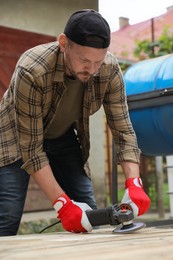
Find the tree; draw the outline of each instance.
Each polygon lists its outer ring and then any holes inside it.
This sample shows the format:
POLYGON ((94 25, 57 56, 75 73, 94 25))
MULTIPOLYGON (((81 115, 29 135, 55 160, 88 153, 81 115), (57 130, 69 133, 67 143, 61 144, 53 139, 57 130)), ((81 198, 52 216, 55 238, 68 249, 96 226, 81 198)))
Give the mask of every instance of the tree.
POLYGON ((138 60, 143 60, 145 59, 157 57, 165 55, 173 52, 173 35, 171 31, 170 32, 169 27, 166 27, 163 31, 162 35, 159 37, 157 41, 153 42, 149 40, 145 40, 141 41, 137 40, 136 43, 137 46, 136 47, 134 51, 134 55, 140 59, 138 60))

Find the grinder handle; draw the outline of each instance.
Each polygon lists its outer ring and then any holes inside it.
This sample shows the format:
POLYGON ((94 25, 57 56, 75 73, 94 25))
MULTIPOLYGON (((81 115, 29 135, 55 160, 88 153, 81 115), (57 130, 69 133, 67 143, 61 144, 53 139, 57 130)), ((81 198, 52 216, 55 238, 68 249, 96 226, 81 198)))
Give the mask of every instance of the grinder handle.
POLYGON ((113 219, 115 220, 113 222, 112 218, 113 217, 112 215, 112 207, 108 207, 104 209, 88 210, 87 209, 86 214, 92 226, 106 225, 108 224, 112 225, 113 224, 119 224, 118 220, 113 219))

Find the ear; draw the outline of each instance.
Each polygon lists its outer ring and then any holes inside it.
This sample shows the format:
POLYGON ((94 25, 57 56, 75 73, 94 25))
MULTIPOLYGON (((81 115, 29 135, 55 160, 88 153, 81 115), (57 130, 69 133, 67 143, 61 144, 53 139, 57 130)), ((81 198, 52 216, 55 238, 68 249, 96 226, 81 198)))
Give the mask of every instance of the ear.
POLYGON ((62 52, 64 52, 66 47, 67 42, 67 38, 65 34, 62 33, 60 34, 58 39, 60 48, 62 52))

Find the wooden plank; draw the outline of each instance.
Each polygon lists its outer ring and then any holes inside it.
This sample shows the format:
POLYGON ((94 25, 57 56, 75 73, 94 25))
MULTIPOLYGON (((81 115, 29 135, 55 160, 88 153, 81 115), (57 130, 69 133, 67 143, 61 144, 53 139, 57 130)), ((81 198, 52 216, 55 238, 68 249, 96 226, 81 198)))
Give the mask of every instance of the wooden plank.
POLYGON ((49 259, 50 260, 58 259, 69 260, 78 259, 83 260, 90 259, 94 260, 98 259, 102 259, 106 260, 111 259, 125 260, 137 259, 144 260, 148 257, 153 260, 157 259, 172 260, 173 258, 173 232, 172 228, 146 228, 132 234, 112 234, 112 229, 108 228, 109 229, 101 229, 95 230, 88 234, 74 234, 66 232, 62 232, 47 234, 42 234, 24 235, 12 237, 0 237, 0 259, 7 260, 33 259, 33 257, 39 260, 49 259))

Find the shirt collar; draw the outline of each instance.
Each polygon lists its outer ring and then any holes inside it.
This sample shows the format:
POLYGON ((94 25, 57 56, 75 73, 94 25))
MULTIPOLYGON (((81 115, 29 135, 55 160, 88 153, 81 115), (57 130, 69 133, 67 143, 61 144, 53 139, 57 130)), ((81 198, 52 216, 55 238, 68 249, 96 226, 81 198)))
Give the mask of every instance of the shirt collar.
POLYGON ((63 52, 59 51, 57 59, 56 68, 54 77, 54 81, 59 82, 63 82, 64 80, 64 72, 65 74, 64 67, 64 57, 63 52))

